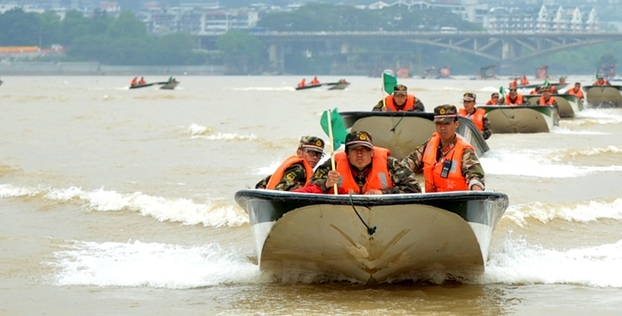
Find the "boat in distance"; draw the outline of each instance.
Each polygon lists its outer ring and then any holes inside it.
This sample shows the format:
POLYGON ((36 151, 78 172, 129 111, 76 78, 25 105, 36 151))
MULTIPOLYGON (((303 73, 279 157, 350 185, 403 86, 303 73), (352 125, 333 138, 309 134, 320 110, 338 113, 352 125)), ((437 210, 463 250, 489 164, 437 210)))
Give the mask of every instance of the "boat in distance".
POLYGON ((440 193, 374 195, 342 195, 298 193, 270 190, 258 190, 246 189, 235 193, 235 201, 248 213, 256 246, 260 270, 277 278, 287 278, 292 276, 304 276, 305 280, 316 281, 335 280, 369 284, 397 282, 411 280, 418 281, 437 280, 441 275, 443 280, 462 280, 476 277, 484 272, 493 231, 509 204, 507 195, 497 192, 479 191, 467 191, 440 193))
POLYGON ((588 85, 583 87, 584 91, 586 100, 589 106, 593 108, 605 108, 622 107, 622 85, 588 85))
POLYGON ((490 123, 490 128, 492 133, 549 133, 553 128, 559 124, 559 117, 557 110, 554 106, 546 106, 525 104, 523 105, 490 105, 478 106, 478 108, 485 110, 490 123))
MULTIPOLYGON (((575 95, 565 94, 552 94, 551 97, 555 98, 558 106, 560 118, 573 118, 576 114, 584 109, 583 101, 575 95)), ((536 105, 540 99, 542 95, 540 94, 534 94, 532 95, 524 95, 525 102, 527 102, 532 105, 536 105)))
POLYGON ((341 80, 336 82, 323 83, 312 85, 314 84, 307 85, 300 87, 296 87, 295 90, 308 90, 312 89, 317 90, 343 90, 349 86, 351 82, 349 82, 341 80))

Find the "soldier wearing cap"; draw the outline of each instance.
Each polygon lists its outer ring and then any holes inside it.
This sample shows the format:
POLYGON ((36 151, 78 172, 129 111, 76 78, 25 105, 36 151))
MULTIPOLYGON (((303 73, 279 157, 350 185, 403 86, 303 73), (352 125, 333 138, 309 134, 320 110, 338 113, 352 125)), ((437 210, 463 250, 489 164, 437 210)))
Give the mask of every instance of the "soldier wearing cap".
POLYGON ((610 85, 607 79, 606 79, 601 75, 597 75, 597 79, 594 83, 593 85, 596 86, 605 86, 610 85))
POLYGON ((371 135, 364 131, 352 131, 346 137, 345 152, 336 153, 333 158, 335 163, 335 170, 332 170, 332 161, 328 160, 317 168, 311 180, 303 189, 295 190, 295 192, 320 193, 334 193, 334 185, 337 184, 339 194, 364 194, 369 195, 407 193, 420 193, 421 189, 413 173, 407 166, 397 159, 391 156, 389 150, 373 145, 371 135))
POLYGON ((491 98, 487 101, 485 105, 498 105, 500 103, 499 98, 499 93, 495 92, 494 91, 491 95, 491 98))
POLYGON ((485 190, 484 172, 473 147, 456 134, 456 130, 459 125, 456 106, 451 105, 442 105, 434 108, 434 119, 436 131, 431 138, 408 155, 404 161, 414 173, 423 172, 425 183, 425 192, 437 192, 470 190, 481 191, 485 190))
POLYGON ((256 189, 265 189, 286 191, 290 191, 294 189, 301 188, 308 182, 313 174, 313 169, 317 164, 323 155, 323 151, 325 143, 322 139, 314 136, 303 136, 296 151, 296 155, 291 156, 284 161, 271 176, 266 177, 255 186, 256 189))
POLYGON ((517 88, 515 87, 510 87, 509 90, 509 94, 505 96, 505 100, 504 98, 502 105, 521 105, 525 104, 523 95, 517 92, 517 88))
POLYGON ((463 108, 459 109, 458 115, 471 119, 474 124, 478 129, 484 138, 484 139, 488 139, 491 135, 490 124, 488 118, 484 115, 486 115, 486 110, 475 108, 476 100, 476 94, 474 93, 468 92, 463 95, 463 108))
POLYGON ((407 93, 407 86, 400 84, 396 84, 394 88, 393 94, 386 97, 377 104, 372 110, 373 111, 393 112, 406 111, 411 111, 422 112, 426 110, 422 102, 415 95, 407 93))

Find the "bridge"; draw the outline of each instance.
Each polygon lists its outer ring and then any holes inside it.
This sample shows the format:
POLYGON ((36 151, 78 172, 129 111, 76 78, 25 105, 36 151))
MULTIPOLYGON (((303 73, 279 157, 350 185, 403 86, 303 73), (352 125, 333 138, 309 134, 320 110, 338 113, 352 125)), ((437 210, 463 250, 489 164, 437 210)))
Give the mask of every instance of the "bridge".
MULTIPOLYGON (((440 47, 487 58, 493 63, 504 65, 509 65, 537 57, 573 48, 611 42, 622 41, 622 32, 586 32, 506 33, 476 32, 457 32, 453 33, 437 32, 388 32, 384 31, 374 32, 282 32, 271 31, 251 33, 269 46, 269 57, 274 69, 282 71, 284 66, 284 47, 289 44, 294 43, 314 42, 330 44, 331 48, 338 44, 341 54, 349 54, 354 51, 356 45, 365 42, 377 42, 381 40, 399 41, 440 47)), ((213 42, 222 34, 209 33, 195 34, 203 45, 213 42)))

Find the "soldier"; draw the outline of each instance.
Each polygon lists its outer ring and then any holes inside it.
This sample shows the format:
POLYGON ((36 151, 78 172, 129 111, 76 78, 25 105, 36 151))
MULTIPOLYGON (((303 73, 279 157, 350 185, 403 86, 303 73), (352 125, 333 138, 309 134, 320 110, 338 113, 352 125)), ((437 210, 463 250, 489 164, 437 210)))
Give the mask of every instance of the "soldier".
POLYGON ((304 187, 313 174, 313 169, 317 164, 323 155, 323 151, 325 143, 322 139, 312 136, 303 136, 300 141, 298 148, 295 155, 291 156, 284 161, 272 175, 267 177, 255 185, 255 189, 265 189, 287 191, 304 187))
POLYGON ((404 164, 397 159, 391 156, 389 150, 373 145, 371 135, 364 131, 352 131, 346 137, 345 152, 339 152, 334 155, 336 170, 331 170, 332 161, 328 160, 317 168, 311 180, 303 189, 295 190, 295 192, 320 193, 334 193, 333 186, 337 184, 339 194, 362 194, 371 195, 405 193, 420 193, 421 189, 412 171, 404 164))
POLYGON ((393 94, 388 96, 382 100, 380 100, 376 106, 371 110, 374 111, 392 112, 405 111, 412 111, 421 112, 425 111, 424 105, 417 97, 412 94, 408 94, 406 85, 398 84, 394 86, 394 90, 393 94))
POLYGON ((494 91, 491 95, 491 98, 487 101, 485 105, 498 105, 499 103, 499 93, 495 92, 494 91))
POLYGON ((457 135, 455 131, 459 125, 456 106, 450 105, 441 105, 434 109, 434 119, 436 130, 431 139, 418 147, 403 160, 414 173, 424 172, 425 192, 461 191, 466 190, 481 191, 485 190, 484 173, 473 147, 457 135))
POLYGON ((484 139, 488 139, 491 135, 490 124, 488 118, 484 115, 486 115, 486 110, 475 108, 476 100, 476 94, 474 93, 468 92, 463 95, 463 107, 459 111, 459 115, 467 118, 471 119, 482 135, 484 139))

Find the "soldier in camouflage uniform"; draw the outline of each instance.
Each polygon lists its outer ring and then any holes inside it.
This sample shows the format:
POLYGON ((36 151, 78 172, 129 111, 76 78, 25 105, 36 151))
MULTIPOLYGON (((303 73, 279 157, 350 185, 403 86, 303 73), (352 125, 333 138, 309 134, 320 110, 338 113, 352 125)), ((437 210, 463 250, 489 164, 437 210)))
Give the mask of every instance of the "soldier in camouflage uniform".
POLYGON ((398 84, 394 87, 394 93, 381 100, 374 107, 372 111, 392 112, 405 111, 409 111, 422 112, 426 110, 421 100, 412 94, 408 94, 406 85, 398 84), (410 102, 412 102, 412 105, 406 105, 410 102), (409 99, 413 99, 412 101, 409 99))
POLYGON ((391 156, 389 150, 379 147, 373 146, 371 135, 363 131, 355 131, 349 133, 346 137, 345 152, 336 153, 334 158, 337 170, 332 170, 332 161, 328 160, 317 168, 310 182, 303 189, 295 190, 297 192, 320 193, 333 193, 334 184, 338 185, 338 194, 386 194, 409 193, 420 193, 421 189, 413 173, 407 166, 397 159, 391 156))
POLYGON ((459 110, 458 115, 471 119, 482 135, 485 140, 486 140, 491 136, 491 132, 489 119, 485 116, 486 112, 482 109, 479 109, 475 106, 476 102, 476 93, 466 92, 463 96, 463 108, 459 110))
POLYGON ((288 158, 281 164, 275 173, 256 184, 255 189, 271 189, 285 191, 290 191, 294 189, 302 188, 306 184, 313 174, 313 169, 317 164, 323 155, 323 151, 325 143, 322 139, 314 136, 303 136, 300 141, 298 148, 295 155, 288 158))
POLYGON ((403 161, 414 173, 424 172, 426 192, 470 190, 481 191, 485 190, 484 172, 473 147, 457 135, 455 131, 459 125, 456 106, 451 105, 442 105, 434 108, 436 132, 431 138, 408 155, 403 161), (432 147, 435 142, 439 146, 432 147))

